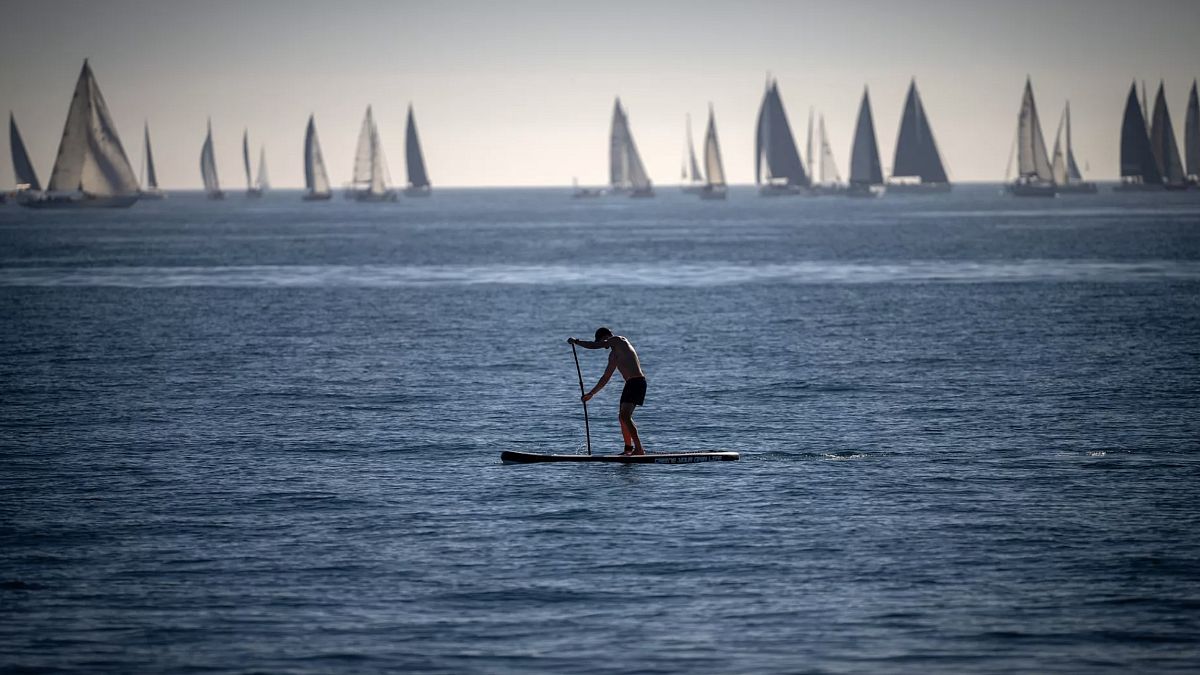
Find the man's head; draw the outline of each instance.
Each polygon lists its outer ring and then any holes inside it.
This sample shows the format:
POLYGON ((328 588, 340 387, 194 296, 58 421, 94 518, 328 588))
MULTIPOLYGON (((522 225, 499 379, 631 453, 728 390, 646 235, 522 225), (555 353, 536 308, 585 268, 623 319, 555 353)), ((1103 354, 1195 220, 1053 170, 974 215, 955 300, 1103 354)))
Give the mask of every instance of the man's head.
POLYGON ((600 342, 614 336, 610 329, 602 326, 595 331, 595 342, 600 342))

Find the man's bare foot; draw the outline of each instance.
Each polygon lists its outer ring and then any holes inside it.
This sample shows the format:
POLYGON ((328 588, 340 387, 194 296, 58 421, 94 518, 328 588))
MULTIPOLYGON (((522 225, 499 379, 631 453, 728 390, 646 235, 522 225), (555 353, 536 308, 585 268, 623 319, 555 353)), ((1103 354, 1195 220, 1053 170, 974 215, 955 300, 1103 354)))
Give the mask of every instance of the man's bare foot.
POLYGON ((644 450, 645 449, 638 449, 628 454, 633 455, 644 455, 646 454, 644 450))

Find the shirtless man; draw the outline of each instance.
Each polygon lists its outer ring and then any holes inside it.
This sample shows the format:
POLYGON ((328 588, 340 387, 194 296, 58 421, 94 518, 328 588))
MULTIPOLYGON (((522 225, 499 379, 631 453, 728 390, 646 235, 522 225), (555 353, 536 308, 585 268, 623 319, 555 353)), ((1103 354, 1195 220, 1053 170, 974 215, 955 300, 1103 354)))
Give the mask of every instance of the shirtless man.
POLYGON ((616 369, 620 372, 625 381, 620 400, 619 419, 624 440, 624 456, 645 454, 632 416, 636 406, 644 405, 647 383, 637 354, 633 346, 625 337, 615 336, 606 326, 596 330, 594 341, 585 341, 574 338, 568 338, 568 343, 578 345, 587 349, 609 349, 610 353, 606 370, 594 388, 581 397, 584 402, 588 401, 607 384, 616 369))

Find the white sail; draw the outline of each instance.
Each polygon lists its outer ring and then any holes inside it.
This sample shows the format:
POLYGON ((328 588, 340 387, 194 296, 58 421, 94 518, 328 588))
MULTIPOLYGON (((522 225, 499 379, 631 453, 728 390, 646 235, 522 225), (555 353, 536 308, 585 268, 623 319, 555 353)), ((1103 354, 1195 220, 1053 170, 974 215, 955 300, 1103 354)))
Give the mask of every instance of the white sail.
POLYGON ((621 107, 619 98, 615 101, 610 142, 610 181, 613 188, 618 191, 647 192, 652 186, 629 129, 627 116, 621 107))
POLYGON ((157 176, 152 151, 147 121, 144 128, 145 163, 146 177, 146 187, 150 190, 158 190, 158 185, 157 176))
POLYGON ((1060 119, 1060 123, 1056 134, 1054 148, 1052 155, 1051 166, 1051 173, 1055 184, 1064 185, 1068 183, 1068 174, 1066 156, 1063 145, 1063 136, 1064 126, 1066 119, 1064 110, 1064 116, 1060 119))
POLYGON ((726 182, 715 124, 714 114, 710 105, 709 118, 704 149, 704 168, 708 187, 724 187, 726 182))
POLYGON ((352 180, 356 187, 368 186, 372 183, 373 165, 373 149, 374 124, 371 106, 368 106, 362 125, 358 139, 355 156, 352 180))
POLYGON ((266 191, 269 187, 269 180, 266 163, 265 146, 260 149, 260 157, 255 187, 261 191, 266 191))
POLYGON ((819 122, 819 135, 821 156, 820 177, 820 181, 822 185, 831 186, 839 184, 842 181, 835 162, 833 152, 826 131, 823 115, 821 115, 819 122))
POLYGON ((808 120, 806 144, 805 165, 812 171, 814 157, 813 153, 814 149, 814 109, 810 107, 808 120))
POLYGON ((305 172, 306 186, 311 194, 322 196, 330 194, 330 185, 315 125, 314 117, 310 115, 305 138, 305 172))
POLYGON ((72 99, 55 163, 48 186, 48 191, 63 193, 79 192, 96 197, 135 196, 139 193, 138 180, 122 146, 110 114, 89 65, 85 59, 72 99))
POLYGON ((215 160, 211 129, 211 120, 208 120, 207 133, 205 141, 202 148, 200 164, 203 182, 205 190, 210 196, 215 196, 220 194, 220 189, 215 160))
POLYGON ((704 181, 704 176, 698 164, 694 148, 691 129, 690 118, 689 114, 686 121, 687 131, 687 142, 688 162, 690 174, 689 178, 691 182, 695 183, 704 181))
POLYGON ((368 106, 359 137, 356 152, 353 179, 353 187, 360 192, 360 196, 371 198, 391 198, 395 195, 390 188, 391 180, 379 133, 373 118, 372 108, 368 106))
POLYGON ((1018 170, 1020 177, 1035 178, 1051 183, 1054 179, 1051 163, 1046 148, 1032 91, 1031 82, 1027 79, 1019 116, 1017 148, 1018 170))

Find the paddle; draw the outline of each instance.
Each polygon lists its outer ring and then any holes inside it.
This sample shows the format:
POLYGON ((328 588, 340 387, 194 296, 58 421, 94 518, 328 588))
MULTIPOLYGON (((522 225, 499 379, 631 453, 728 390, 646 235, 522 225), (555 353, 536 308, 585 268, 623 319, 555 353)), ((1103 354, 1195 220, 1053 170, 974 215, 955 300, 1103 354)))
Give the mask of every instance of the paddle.
POLYGON ((581 401, 583 405, 585 424, 585 432, 587 440, 587 452, 589 456, 591 455, 590 436, 590 425, 588 417, 587 402, 582 398, 585 393, 583 380, 576 349, 574 343, 571 344, 579 381, 579 385, 581 394, 581 401))

